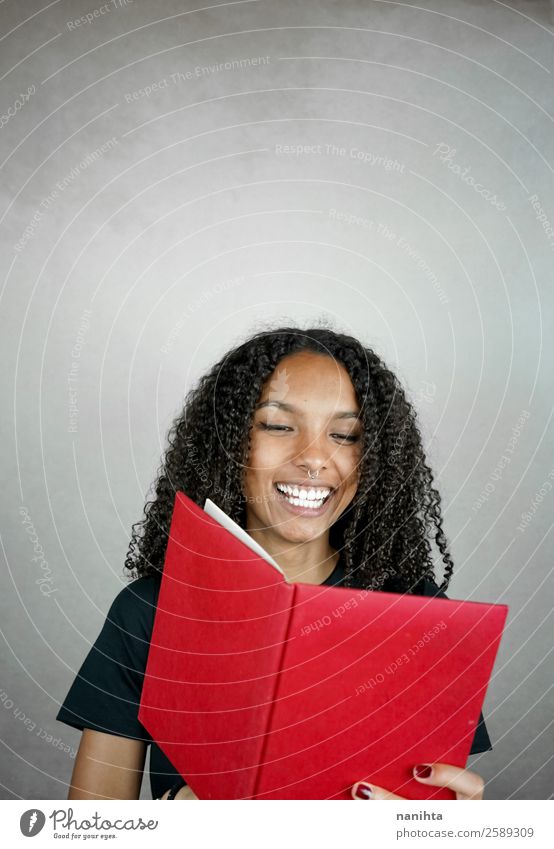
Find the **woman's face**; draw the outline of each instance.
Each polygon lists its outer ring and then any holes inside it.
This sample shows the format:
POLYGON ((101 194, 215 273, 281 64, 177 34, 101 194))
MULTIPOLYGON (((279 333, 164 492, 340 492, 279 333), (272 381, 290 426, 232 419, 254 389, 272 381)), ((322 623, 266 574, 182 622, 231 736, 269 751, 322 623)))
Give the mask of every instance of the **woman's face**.
POLYGON ((265 384, 256 406, 251 433, 251 450, 244 472, 243 493, 246 499, 247 530, 264 528, 290 542, 306 542, 327 532, 351 502, 357 489, 359 472, 361 424, 355 390, 344 366, 329 356, 304 351, 283 358, 265 384), (307 472, 320 473, 311 480, 307 472))

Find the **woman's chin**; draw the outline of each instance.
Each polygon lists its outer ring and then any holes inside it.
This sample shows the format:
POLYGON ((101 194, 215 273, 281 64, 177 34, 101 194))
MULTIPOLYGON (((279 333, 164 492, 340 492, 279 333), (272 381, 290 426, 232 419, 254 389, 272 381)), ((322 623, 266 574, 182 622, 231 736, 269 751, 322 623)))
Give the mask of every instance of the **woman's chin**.
POLYGON ((320 536, 328 530, 327 522, 323 521, 317 521, 314 519, 306 522, 302 516, 290 516, 290 513, 284 521, 280 515, 278 520, 274 515, 269 519, 268 526, 285 541, 289 543, 300 543, 309 541, 320 536))
POLYGON ((284 506, 280 500, 267 500, 263 511, 257 510, 251 525, 261 530, 271 531, 273 535, 281 537, 284 543, 289 544, 304 543, 319 537, 330 528, 329 518, 330 514, 326 515, 313 516, 308 513, 309 508, 300 511, 297 507, 293 513, 288 504, 284 506))

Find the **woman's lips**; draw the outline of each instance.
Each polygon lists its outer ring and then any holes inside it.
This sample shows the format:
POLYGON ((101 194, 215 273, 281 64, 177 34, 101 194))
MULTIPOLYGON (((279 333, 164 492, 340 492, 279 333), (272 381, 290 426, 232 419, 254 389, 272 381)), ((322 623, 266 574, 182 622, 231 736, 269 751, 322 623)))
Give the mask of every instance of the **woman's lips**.
POLYGON ((281 492, 274 484, 274 488, 278 496, 277 501, 288 511, 295 515, 301 515, 307 517, 318 517, 325 513, 329 504, 333 499, 337 490, 333 489, 320 507, 316 508, 310 507, 304 507, 300 505, 295 505, 289 502, 283 492, 281 492))

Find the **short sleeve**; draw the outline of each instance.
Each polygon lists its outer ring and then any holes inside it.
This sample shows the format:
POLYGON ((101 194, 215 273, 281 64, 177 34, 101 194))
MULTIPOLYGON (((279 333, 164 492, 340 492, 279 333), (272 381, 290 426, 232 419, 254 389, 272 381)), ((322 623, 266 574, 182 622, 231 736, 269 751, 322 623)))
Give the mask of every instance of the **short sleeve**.
POLYGON ((150 742, 152 738, 138 719, 138 712, 159 587, 158 581, 153 577, 143 577, 132 582, 122 589, 113 601, 99 635, 86 657, 65 698, 56 717, 58 721, 80 729, 86 728, 150 742))
MULTIPOLYGON (((492 750, 492 746, 483 717, 482 712, 480 713, 471 748, 469 754, 471 755, 492 750)), ((416 591, 425 596, 437 597, 447 599, 448 597, 437 585, 432 579, 424 579, 416 591)))

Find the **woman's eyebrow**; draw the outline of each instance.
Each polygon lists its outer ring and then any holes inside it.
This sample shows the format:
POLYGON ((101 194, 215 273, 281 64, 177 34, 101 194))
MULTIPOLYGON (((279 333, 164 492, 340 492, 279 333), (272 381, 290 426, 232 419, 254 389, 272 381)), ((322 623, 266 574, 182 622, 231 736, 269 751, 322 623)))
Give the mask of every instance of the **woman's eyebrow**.
MULTIPOLYGON (((268 406, 274 406, 289 412, 304 414, 298 408, 288 403, 275 400, 266 400, 268 401, 261 402, 257 404, 255 409, 259 409, 268 406)), ((352 418, 359 419, 359 413, 352 411, 342 411, 335 414, 332 418, 337 418, 341 419, 352 418)))

